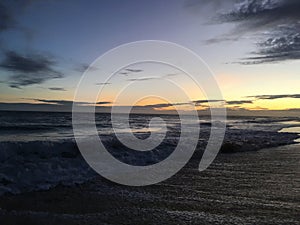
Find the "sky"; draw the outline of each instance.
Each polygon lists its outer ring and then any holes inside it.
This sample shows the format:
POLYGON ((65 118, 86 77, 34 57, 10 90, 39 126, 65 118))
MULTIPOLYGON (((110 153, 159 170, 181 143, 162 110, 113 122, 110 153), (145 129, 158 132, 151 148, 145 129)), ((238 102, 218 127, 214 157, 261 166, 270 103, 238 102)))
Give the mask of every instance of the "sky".
MULTIPOLYGON (((117 0, 104 1, 56 0, 2 0, 0 4, 0 110, 70 110, 77 85, 84 71, 99 57, 111 49, 126 43, 143 40, 159 40, 171 42, 184 46, 199 55, 208 66, 214 75, 222 92, 223 99, 213 99, 215 104, 225 106, 231 111, 243 113, 255 112, 272 113, 277 110, 281 114, 300 114, 300 93, 299 89, 300 79, 300 0, 294 0, 173 0, 129 0, 125 1, 117 0)), ((184 110, 189 110, 190 103, 195 103, 199 110, 207 110, 207 100, 204 93, 194 88, 190 79, 179 70, 166 65, 143 63, 124 68, 105 84, 95 83, 95 87, 103 87, 103 92, 96 107, 103 109, 112 105, 125 106, 130 104, 130 96, 142 96, 153 91, 159 96, 165 96, 184 110), (187 88, 190 101, 186 100, 175 88, 164 83, 161 78, 166 78, 187 88), (119 91, 132 82, 132 90, 116 99, 119 91)), ((136 103, 139 107, 149 111, 165 111, 172 110, 172 106, 164 100, 150 97, 136 103)), ((101 68, 95 68, 95 72, 102 76, 101 68)))

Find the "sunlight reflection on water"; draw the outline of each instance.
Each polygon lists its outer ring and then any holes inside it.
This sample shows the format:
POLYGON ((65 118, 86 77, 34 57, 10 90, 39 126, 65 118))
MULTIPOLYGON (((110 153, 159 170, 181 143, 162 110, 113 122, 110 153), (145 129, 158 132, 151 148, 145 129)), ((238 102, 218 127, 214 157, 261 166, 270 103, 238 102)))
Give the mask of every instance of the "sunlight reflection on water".
POLYGON ((295 142, 299 142, 300 144, 300 127, 289 127, 287 128, 283 128, 278 132, 283 132, 294 133, 298 133, 299 137, 299 138, 295 140, 295 142))

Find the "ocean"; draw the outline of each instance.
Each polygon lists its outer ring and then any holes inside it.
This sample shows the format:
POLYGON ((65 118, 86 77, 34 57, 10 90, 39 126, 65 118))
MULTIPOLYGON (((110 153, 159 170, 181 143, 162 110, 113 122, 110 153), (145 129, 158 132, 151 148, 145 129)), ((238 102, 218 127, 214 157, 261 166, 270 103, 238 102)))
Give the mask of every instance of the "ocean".
MULTIPOLYGON (((297 216, 300 212, 299 205, 300 201, 300 172, 299 168, 300 152, 299 140, 300 128, 300 118, 278 117, 233 117, 219 123, 226 123, 226 133, 223 145, 217 158, 207 170, 199 172, 197 167, 210 133, 210 122, 208 117, 200 117, 197 123, 187 118, 185 122, 192 126, 200 126, 201 131, 197 148, 191 160, 178 174, 164 182, 148 187, 132 188, 112 183, 107 181, 94 172, 84 160, 77 148, 72 131, 72 113, 48 112, 2 112, 0 114, 0 200, 0 216, 22 216, 25 211, 30 217, 48 218, 40 210, 28 205, 20 211, 14 212, 6 211, 5 197, 20 196, 30 193, 49 193, 62 187, 76 190, 79 185, 85 185, 82 191, 89 196, 92 193, 98 193, 98 198, 107 201, 112 205, 118 205, 118 213, 111 210, 101 214, 91 214, 89 218, 104 221, 108 224, 122 224, 122 218, 126 218, 134 224, 138 224, 138 218, 132 215, 143 215, 146 222, 166 220, 166 224, 187 224, 189 220, 196 222, 191 224, 211 223, 215 224, 225 222, 235 224, 269 223, 276 224, 297 224, 297 216)), ((180 136, 180 119, 175 115, 159 115, 167 123, 167 133, 163 142, 154 150, 137 154, 125 148, 118 141, 111 126, 110 114, 96 114, 95 119, 99 136, 112 155, 125 163, 136 165, 145 165, 154 164, 167 157, 174 150, 180 136)), ((121 126, 115 130, 121 133, 132 132, 139 138, 147 138, 150 134, 147 128, 149 122, 155 115, 132 114, 130 118, 131 131, 121 126)), ((56 212, 58 221, 85 221, 90 221, 84 217, 85 213, 75 213, 64 209, 56 212)), ((160 123, 153 125, 151 132, 159 132, 162 128, 160 123)), ((44 211, 50 210, 45 206, 44 211)), ((83 132, 82 136, 89 136, 83 132)), ((67 200, 65 204, 72 204, 67 200)))

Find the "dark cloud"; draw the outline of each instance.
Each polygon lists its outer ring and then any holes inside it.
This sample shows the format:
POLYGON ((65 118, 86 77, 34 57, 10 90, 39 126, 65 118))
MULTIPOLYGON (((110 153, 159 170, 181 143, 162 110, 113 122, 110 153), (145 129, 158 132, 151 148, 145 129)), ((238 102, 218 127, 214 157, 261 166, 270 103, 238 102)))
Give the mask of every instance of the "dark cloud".
POLYGON ((226 100, 221 100, 213 99, 211 100, 194 100, 193 103, 197 106, 199 106, 203 104, 208 104, 210 102, 223 102, 226 100))
MULTIPOLYGON (((24 111, 54 111, 67 112, 71 112, 72 110, 73 101, 65 100, 55 100, 37 99, 26 99, 29 100, 33 100, 36 102, 34 103, 8 103, 0 102, 0 110, 24 111)), ((107 106, 104 106, 104 104, 108 104, 108 102, 98 102, 95 107, 95 105, 87 102, 76 102, 76 104, 84 109, 86 107, 94 106, 97 111, 101 110, 102 112, 109 113, 111 107, 107 106)))
POLYGON ((289 98, 300 98, 300 94, 287 94, 283 95, 262 95, 248 96, 246 97, 253 98, 260 100, 272 100, 276 99, 289 98))
POLYGON ((1 63, 0 65, 1 67, 14 72, 29 73, 33 73, 42 71, 46 71, 50 70, 50 66, 54 63, 47 58, 41 55, 39 55, 23 56, 13 51, 9 51, 5 53, 5 58, 1 63))
POLYGON ((143 71, 142 69, 133 69, 127 68, 129 69, 125 69, 119 72, 118 74, 120 74, 126 76, 131 75, 129 74, 139 73, 143 71))
POLYGON ((255 56, 246 58, 240 64, 254 64, 276 62, 290 60, 300 59, 300 36, 299 32, 300 28, 300 0, 238 0, 233 6, 231 10, 227 12, 220 13, 214 21, 217 23, 232 23, 236 24, 236 28, 222 37, 215 38, 208 41, 208 42, 213 43, 225 40, 238 40, 246 35, 255 35, 261 40, 256 43, 258 48, 257 50, 251 53, 255 56))
POLYGON ((221 22, 239 22, 244 21, 248 24, 247 28, 256 29, 256 30, 268 28, 272 26, 279 24, 277 23, 285 24, 297 21, 300 18, 299 13, 300 2, 297 0, 240 0, 234 5, 232 10, 226 13, 222 13, 218 18, 221 22))
POLYGON ((118 74, 124 75, 128 75, 130 73, 128 72, 121 72, 118 74))
POLYGON ((97 83, 95 84, 100 86, 103 85, 109 85, 113 83, 107 82, 99 82, 101 83, 97 83))
POLYGON ((253 53, 259 56, 253 57, 248 57, 246 61, 240 63, 245 64, 255 64, 262 63, 275 62, 289 60, 293 60, 300 59, 300 23, 294 25, 290 25, 287 27, 282 27, 277 29, 276 31, 272 32, 272 36, 265 40, 257 44, 259 50, 253 53))
POLYGON ((226 101, 226 104, 229 105, 236 105, 247 104, 251 104, 254 102, 250 100, 235 100, 233 101, 226 101))
POLYGON ((80 64, 76 64, 74 68, 75 71, 78 72, 82 73, 86 71, 88 69, 91 71, 95 71, 100 69, 94 66, 88 65, 90 64, 82 63, 78 63, 80 64))
POLYGON ((180 75, 180 73, 169 73, 171 74, 166 74, 160 77, 148 77, 136 78, 132 78, 126 80, 128 81, 145 81, 157 79, 161 79, 169 77, 172 77, 180 75))
POLYGON ((27 33, 30 31, 29 30, 19 25, 17 20, 16 17, 23 13, 26 8, 34 2, 33 0, 2 0, 0 3, 0 32, 2 32, 11 29, 18 29, 23 32, 27 33))
MULTIPOLYGON (((74 103, 76 103, 78 105, 82 105, 82 106, 86 105, 86 106, 90 105, 94 105, 92 103, 88 102, 76 102, 69 100, 57 100, 41 99, 31 99, 29 100, 33 100, 37 102, 46 103, 50 104, 61 105, 65 106, 72 105, 74 103)), ((107 101, 100 101, 95 103, 97 104, 95 105, 101 105, 110 104, 113 102, 107 101)))
POLYGON ((141 69, 125 69, 126 71, 134 73, 138 73, 144 71, 141 69))
POLYGON ((82 73, 88 69, 90 67, 88 66, 90 65, 81 63, 76 65, 75 64, 74 71, 81 73, 82 73))
POLYGON ((180 75, 182 73, 169 73, 171 74, 166 74, 162 76, 164 77, 172 77, 180 75))
POLYGON ((199 106, 203 104, 208 104, 210 102, 223 102, 226 100, 193 100, 195 101, 187 102, 171 103, 166 103, 158 104, 146 105, 142 107, 158 108, 162 108, 171 106, 182 105, 192 105, 194 104, 195 106, 199 106))
POLYGON ((100 101, 95 104, 100 105, 111 104, 113 102, 107 101, 100 101))
POLYGON ((152 108, 162 108, 174 106, 183 105, 187 105, 192 103, 172 103, 174 104, 170 103, 159 103, 161 104, 157 104, 145 105, 141 107, 152 108))
POLYGON ((234 105, 249 104, 254 103, 250 100, 235 100, 229 101, 223 100, 213 99, 211 100, 194 100, 193 103, 199 106, 200 105, 216 102, 225 103, 228 105, 234 105))
MULTIPOLYGON (((47 103, 59 105, 69 105, 73 104, 73 101, 67 100, 59 100, 43 99, 30 99, 36 101, 36 102, 47 103)), ((78 102, 78 104, 86 104, 86 102, 78 102)))
POLYGON ((40 54, 36 54, 22 55, 16 52, 12 51, 6 51, 3 59, 0 64, 0 67, 10 72, 11 74, 8 83, 11 87, 16 88, 20 88, 24 86, 27 86, 35 84, 39 84, 43 83, 48 80, 59 78, 63 78, 63 74, 57 71, 54 67, 56 63, 51 57, 44 55, 40 54))
MULTIPOLYGON (((71 112, 72 108, 72 104, 64 105, 55 104, 47 103, 10 103, 0 102, 0 110, 10 111, 46 111, 71 112)), ((300 108, 289 109, 283 110, 276 110, 260 109, 262 108, 257 109, 253 109, 249 110, 244 108, 227 108, 227 115, 230 116, 282 116, 286 117, 287 116, 298 117, 300 112, 300 108)), ((162 111, 140 106, 138 107, 133 107, 139 109, 132 112, 137 113, 143 113, 141 114, 149 113, 153 114, 156 113, 163 114, 161 113, 172 114, 176 114, 175 110, 166 110, 162 111)), ((100 105, 96 107, 96 112, 111 113, 111 106, 104 106, 100 105)), ((202 110, 198 110, 198 115, 210 115, 210 111, 208 107, 207 109, 202 110)), ((122 109, 125 109, 124 112, 127 111, 129 106, 119 106, 118 108, 122 113, 122 109)))
POLYGON ((228 42, 237 41, 241 38, 239 37, 231 36, 231 34, 226 34, 226 35, 219 37, 212 38, 208 40, 205 41, 206 44, 216 44, 222 42, 228 42))
POLYGON ((66 91, 66 89, 59 87, 51 87, 47 89, 50 89, 48 90, 57 91, 66 91))
POLYGON ((158 79, 158 77, 145 77, 141 78, 137 78, 127 79, 127 81, 146 81, 151 80, 158 79))

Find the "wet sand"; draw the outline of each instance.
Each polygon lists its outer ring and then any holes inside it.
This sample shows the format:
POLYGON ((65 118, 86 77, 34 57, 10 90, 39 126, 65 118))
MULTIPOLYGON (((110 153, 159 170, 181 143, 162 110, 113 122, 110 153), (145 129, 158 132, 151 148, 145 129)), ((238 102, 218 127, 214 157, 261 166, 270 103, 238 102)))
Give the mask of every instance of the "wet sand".
POLYGON ((15 195, 8 195, 0 197, 0 217, 1 225, 18 224, 27 225, 44 224, 140 224, 252 224, 299 224, 300 206, 300 145, 296 144, 257 151, 229 154, 220 154, 213 164, 205 172, 197 172, 197 163, 195 159, 179 173, 165 182, 152 186, 136 188, 123 186, 114 184, 99 177, 90 182, 72 187, 58 186, 48 191, 41 191, 15 195))

